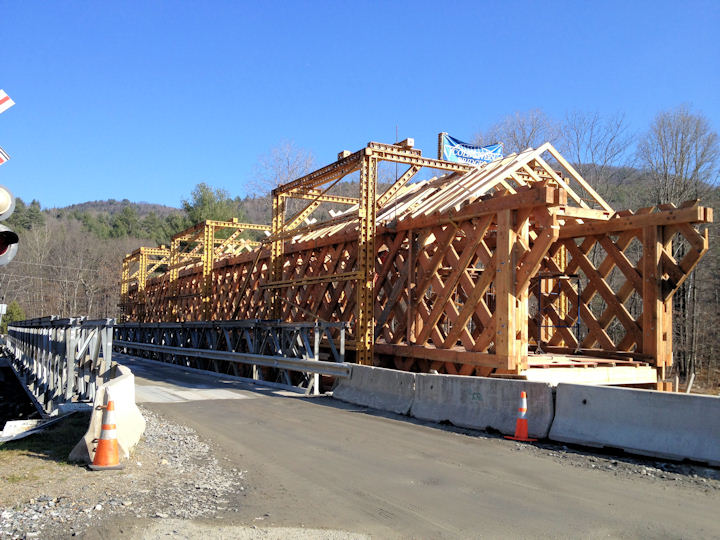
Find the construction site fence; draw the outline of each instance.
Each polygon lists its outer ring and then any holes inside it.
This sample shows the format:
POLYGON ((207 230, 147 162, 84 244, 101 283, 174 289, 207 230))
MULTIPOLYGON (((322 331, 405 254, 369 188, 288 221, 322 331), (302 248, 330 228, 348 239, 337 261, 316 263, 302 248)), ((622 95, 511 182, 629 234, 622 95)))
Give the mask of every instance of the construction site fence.
POLYGON ((62 404, 83 402, 92 404, 98 387, 111 379, 114 366, 112 356, 112 347, 114 319, 110 318, 90 320, 84 317, 63 318, 55 316, 48 316, 9 324, 5 348, 15 371, 37 407, 46 415, 52 414, 62 404))
POLYGON ((349 368, 345 363, 345 323, 312 322, 286 323, 276 320, 246 320, 169 323, 124 323, 115 326, 114 346, 116 351, 136 356, 189 368, 215 372, 258 381, 271 382, 304 389, 306 393, 320 393, 321 375, 341 378, 349 376, 349 368))

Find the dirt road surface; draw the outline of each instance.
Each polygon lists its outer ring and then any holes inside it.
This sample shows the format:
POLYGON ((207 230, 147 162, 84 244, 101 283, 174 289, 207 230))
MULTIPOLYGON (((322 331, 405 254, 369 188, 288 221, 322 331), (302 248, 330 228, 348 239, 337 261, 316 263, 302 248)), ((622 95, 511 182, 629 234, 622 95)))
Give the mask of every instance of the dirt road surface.
MULTIPOLYGON (((327 397, 307 398, 288 392, 252 391, 253 386, 205 376, 148 362, 122 359, 135 371, 138 402, 170 420, 193 428, 213 448, 222 464, 244 470, 247 488, 214 518, 217 525, 267 528, 286 527, 339 530, 382 538, 538 537, 603 538, 673 537, 696 538, 720 537, 720 492, 715 481, 697 481, 663 473, 663 469, 639 467, 650 472, 624 474, 622 456, 595 457, 512 442, 491 435, 457 430, 355 407, 327 397)), ((116 523, 98 534, 118 532, 116 523)), ((135 528, 125 520, 123 528, 135 528)))

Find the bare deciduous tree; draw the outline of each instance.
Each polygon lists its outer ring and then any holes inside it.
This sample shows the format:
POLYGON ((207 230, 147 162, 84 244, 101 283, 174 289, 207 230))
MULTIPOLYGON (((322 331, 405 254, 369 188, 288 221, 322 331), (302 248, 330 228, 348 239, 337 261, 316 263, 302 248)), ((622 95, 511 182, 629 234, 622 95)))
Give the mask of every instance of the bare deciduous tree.
POLYGON ((561 132, 558 123, 552 119, 541 109, 534 109, 526 112, 515 112, 494 125, 485 132, 477 134, 474 139, 475 143, 481 145, 486 145, 503 142, 505 154, 522 151, 530 147, 535 148, 548 141, 553 142, 559 138, 561 132))
POLYGON ((315 163, 315 159, 312 153, 299 147, 292 141, 285 140, 273 148, 266 154, 259 157, 255 169, 255 178, 251 185, 260 193, 266 193, 278 186, 284 184, 304 175, 313 170, 315 163))
POLYGON ((611 183, 619 173, 619 169, 627 158, 633 137, 629 130, 624 114, 603 117, 598 113, 585 113, 576 111, 567 114, 561 129, 562 135, 558 144, 560 150, 573 164, 588 182, 603 196, 608 195, 611 183))
POLYGON ((123 256, 143 243, 139 240, 127 238, 114 240, 109 242, 83 230, 81 222, 61 220, 48 216, 45 225, 21 232, 20 243, 21 247, 16 258, 8 265, 0 270, 0 285, 5 302, 16 300, 25 310, 27 316, 32 318, 51 314, 65 316, 113 317, 117 316, 119 270, 123 256))
POLYGON ((662 112, 656 116, 649 130, 639 141, 637 155, 640 164, 651 176, 657 204, 679 203, 686 199, 699 198, 707 194, 717 184, 720 149, 717 132, 713 132, 705 115, 691 113, 687 106, 681 106, 676 109, 662 112))

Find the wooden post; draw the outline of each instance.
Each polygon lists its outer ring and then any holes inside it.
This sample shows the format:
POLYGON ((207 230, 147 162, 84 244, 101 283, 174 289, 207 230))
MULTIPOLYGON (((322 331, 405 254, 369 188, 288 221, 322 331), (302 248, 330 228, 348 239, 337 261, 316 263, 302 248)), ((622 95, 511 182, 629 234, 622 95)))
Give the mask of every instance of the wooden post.
POLYGON ((407 276, 407 299, 406 322, 406 342, 410 344, 414 343, 415 337, 415 329, 414 321, 415 315, 413 307, 415 301, 413 291, 413 284, 415 280, 414 263, 414 258, 417 251, 416 240, 416 235, 411 228, 407 234, 408 244, 407 267, 408 271, 407 276))
POLYGON ((442 160, 443 158, 443 141, 444 135, 448 135, 447 134, 446 132, 440 132, 438 135, 438 155, 437 159, 442 160))
MULTIPOLYGON (((517 291, 516 328, 516 333, 518 336, 516 352, 518 360, 517 370, 526 369, 528 356, 528 337, 529 295, 529 284, 521 291, 517 291)), ((518 227, 518 239, 522 241, 524 245, 529 246, 529 233, 530 221, 528 216, 523 216, 523 222, 518 227)), ((513 275, 513 285, 516 286, 517 282, 513 275)))
POLYGON ((509 209, 498 212, 497 227, 497 266, 495 279, 496 297, 495 323, 496 327, 495 343, 496 355, 507 362, 505 369, 512 371, 518 369, 518 356, 516 335, 517 331, 515 278, 516 264, 514 250, 516 235, 513 225, 514 210, 509 209))
MULTIPOLYGON (((658 359, 663 362, 658 364, 658 375, 661 379, 665 379, 667 368, 671 367, 673 363, 673 323, 672 319, 673 313, 673 297, 671 296, 663 303, 662 310, 662 334, 664 349, 658 359)), ((663 243, 663 248, 668 254, 672 255, 673 251, 673 241, 674 233, 672 227, 664 227, 660 227, 663 243)))
POLYGON ((643 227, 642 239, 643 243, 643 261, 642 265, 643 281, 642 299, 643 303, 643 338, 642 353, 652 356, 652 363, 657 367, 664 367, 665 340, 663 340, 663 305, 661 293, 661 274, 660 265, 662 250, 662 238, 659 234, 657 225, 643 227))

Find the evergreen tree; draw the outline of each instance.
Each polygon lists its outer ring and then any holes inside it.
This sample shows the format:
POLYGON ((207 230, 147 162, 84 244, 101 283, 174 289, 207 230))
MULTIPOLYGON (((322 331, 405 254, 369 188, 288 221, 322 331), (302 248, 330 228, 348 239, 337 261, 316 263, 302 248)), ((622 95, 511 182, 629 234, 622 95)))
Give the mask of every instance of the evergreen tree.
POLYGON ((204 183, 200 183, 195 188, 191 194, 191 199, 182 201, 184 211, 192 224, 211 219, 213 220, 230 221, 234 216, 240 218, 240 210, 237 201, 232 199, 227 191, 219 188, 214 189, 204 183))
POLYGON ((6 314, 2 316, 2 321, 0 324, 0 334, 7 334, 7 330, 8 324, 13 322, 25 320, 26 316, 24 311, 17 301, 13 300, 9 305, 8 303, 6 314))

